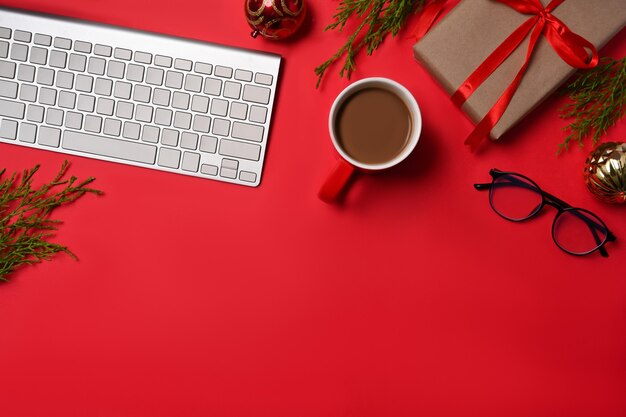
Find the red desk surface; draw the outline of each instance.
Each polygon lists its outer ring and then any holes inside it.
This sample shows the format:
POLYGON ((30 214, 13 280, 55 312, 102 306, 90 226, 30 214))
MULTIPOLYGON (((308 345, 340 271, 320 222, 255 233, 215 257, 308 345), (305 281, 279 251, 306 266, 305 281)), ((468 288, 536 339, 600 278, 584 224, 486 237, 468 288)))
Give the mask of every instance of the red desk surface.
MULTIPOLYGON (((309 1, 312 21, 301 39, 278 44, 250 38, 240 1, 40 0, 4 0, 3 4, 279 53, 285 57, 262 184, 253 189, 71 156, 72 173, 83 178, 93 174, 106 197, 91 196, 57 213, 65 222, 56 239, 77 252, 79 263, 60 255, 52 262, 20 270, 9 284, 0 285, 0 414, 5 417, 34 416, 360 416, 626 416, 626 208, 600 204, 587 192, 581 175, 588 148, 555 156, 565 122, 556 117, 563 98, 552 98, 503 141, 473 155, 461 144, 472 125, 413 58, 407 33, 387 42, 372 58, 360 60, 353 80, 369 76, 388 76, 406 85, 419 101, 424 117, 424 133, 414 155, 397 169, 384 174, 359 178, 343 206, 329 206, 317 200, 316 191, 336 159, 327 133, 327 115, 333 99, 349 82, 338 78, 334 67, 318 92, 312 70, 339 47, 346 35, 322 32, 339 2, 309 1), (474 191, 472 183, 487 180, 491 166, 525 173, 565 200, 600 214, 619 239, 608 247, 611 257, 572 257, 561 252, 550 239, 551 208, 533 222, 521 225, 504 221, 489 209, 487 194, 474 191)), ((0 144, 0 165, 11 171, 42 163, 41 180, 55 174, 65 156, 0 144)), ((603 55, 622 56, 626 53, 626 33, 622 33, 603 50, 603 55)), ((626 126, 623 121, 605 140, 626 140, 626 126)))

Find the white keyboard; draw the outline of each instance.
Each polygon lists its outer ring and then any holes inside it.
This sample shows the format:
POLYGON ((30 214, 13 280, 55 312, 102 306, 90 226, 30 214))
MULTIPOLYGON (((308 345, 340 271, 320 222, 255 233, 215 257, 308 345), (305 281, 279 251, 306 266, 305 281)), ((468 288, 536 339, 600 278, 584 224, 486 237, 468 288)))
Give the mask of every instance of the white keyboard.
POLYGON ((0 8, 0 142, 53 151, 244 185, 257 186, 261 177, 280 65, 280 56, 213 44, 9 9, 0 8))

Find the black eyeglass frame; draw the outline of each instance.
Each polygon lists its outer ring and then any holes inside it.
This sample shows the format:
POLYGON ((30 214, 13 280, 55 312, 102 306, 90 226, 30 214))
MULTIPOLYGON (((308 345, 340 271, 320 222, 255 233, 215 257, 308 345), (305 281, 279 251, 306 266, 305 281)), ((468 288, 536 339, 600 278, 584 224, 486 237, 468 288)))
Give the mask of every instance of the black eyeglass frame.
MULTIPOLYGON (((536 182, 524 175, 514 172, 509 172, 503 171, 493 168, 488 172, 492 177, 492 183, 480 183, 474 184, 474 188, 479 191, 488 190, 490 191, 489 199, 492 210, 501 217, 509 221, 516 222, 524 222, 534 217, 547 205, 554 207, 558 212, 553 221, 551 233, 553 241, 560 249, 569 254, 576 256, 585 256, 598 250, 603 257, 609 257, 608 252, 604 246, 608 242, 617 240, 615 236, 598 216, 590 211, 582 208, 574 207, 551 194, 546 192, 539 187, 536 182), (497 179, 506 175, 519 177, 523 179, 534 186, 542 198, 541 204, 526 217, 519 219, 514 219, 507 217, 502 214, 494 207, 492 195, 493 185, 497 179), (596 240, 597 245, 594 249, 581 253, 570 251, 560 245, 558 241, 555 237, 555 230, 557 221, 561 215, 568 212, 572 212, 576 213, 581 212, 589 214, 600 223, 598 224, 593 220, 594 224, 590 224, 590 219, 585 216, 580 216, 590 229, 596 240), (606 235, 600 243, 596 230, 606 231, 606 235)), ((519 186, 529 186, 521 182, 519 186)))

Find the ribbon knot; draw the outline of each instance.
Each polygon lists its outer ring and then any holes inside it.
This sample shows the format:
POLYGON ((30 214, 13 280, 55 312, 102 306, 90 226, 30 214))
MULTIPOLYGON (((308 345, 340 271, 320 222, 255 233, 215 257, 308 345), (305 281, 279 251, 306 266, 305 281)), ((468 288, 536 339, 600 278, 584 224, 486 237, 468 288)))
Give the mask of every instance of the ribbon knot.
MULTIPOLYGON (((556 53, 570 66, 581 69, 587 69, 595 67, 599 60, 598 53, 594 45, 582 37, 574 33, 560 20, 552 14, 553 10, 566 0, 552 0, 545 8, 539 0, 494 0, 510 7, 523 14, 532 15, 496 48, 474 72, 466 79, 452 96, 452 101, 460 108, 477 89, 519 46, 530 33, 530 38, 525 61, 513 80, 495 104, 487 114, 476 126, 474 130, 464 143, 475 149, 499 121, 508 106, 526 71, 535 47, 542 33, 556 53)), ((437 15, 443 8, 445 0, 434 0, 423 13, 429 17, 431 25, 434 20, 433 15, 437 15)), ((425 34, 427 30, 425 22, 418 22, 418 29, 415 33, 419 36, 425 34)))

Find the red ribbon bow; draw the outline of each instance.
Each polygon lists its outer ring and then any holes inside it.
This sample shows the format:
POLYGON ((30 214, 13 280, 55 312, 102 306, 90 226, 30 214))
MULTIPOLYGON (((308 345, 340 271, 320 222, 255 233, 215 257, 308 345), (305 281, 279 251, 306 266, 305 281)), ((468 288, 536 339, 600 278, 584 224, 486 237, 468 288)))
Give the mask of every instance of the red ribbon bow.
MULTIPOLYGON (((530 33, 530 39, 525 61, 515 78, 495 104, 465 141, 472 149, 476 148, 498 122, 508 106, 519 85, 528 66, 535 46, 542 33, 559 56, 572 67, 586 69, 595 67, 598 63, 598 53, 594 45, 582 37, 574 33, 560 20, 552 15, 552 11, 566 0, 553 0, 544 8, 539 0, 495 0, 508 6, 524 14, 532 15, 499 46, 489 56, 461 85, 452 96, 453 101, 459 108, 493 72, 511 55, 530 33)), ((443 8, 445 0, 436 0, 423 11, 426 18, 418 23, 417 36, 423 35, 443 8)))

